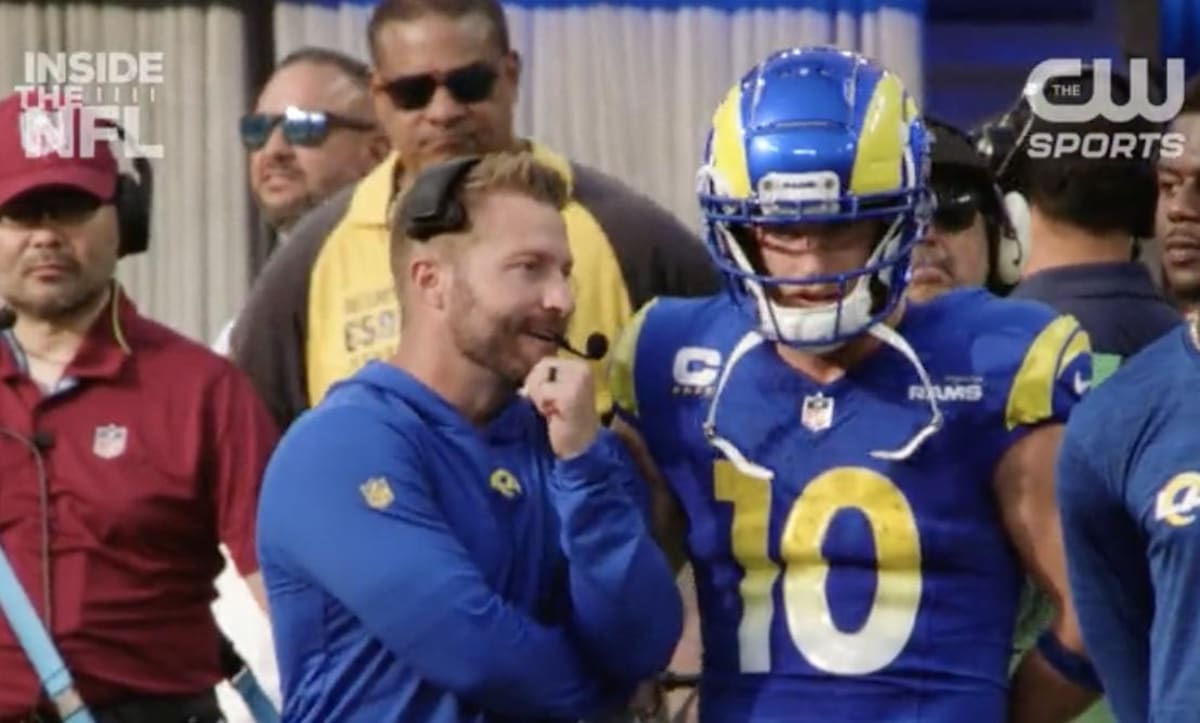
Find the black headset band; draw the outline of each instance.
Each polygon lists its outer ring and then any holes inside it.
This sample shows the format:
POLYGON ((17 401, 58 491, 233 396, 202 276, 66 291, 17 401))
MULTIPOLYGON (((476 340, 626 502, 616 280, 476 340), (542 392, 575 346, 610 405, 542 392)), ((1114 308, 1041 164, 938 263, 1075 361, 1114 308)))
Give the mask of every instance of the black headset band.
POLYGON ((469 220, 464 206, 458 196, 461 184, 469 173, 482 159, 478 156, 467 156, 454 159, 423 169, 403 198, 397 213, 395 226, 407 237, 422 242, 439 235, 463 231, 468 228, 469 220))
MULTIPOLYGON (((119 256, 127 256, 145 252, 149 246, 150 222, 153 182, 152 166, 146 157, 136 156, 130 160, 136 178, 118 169, 116 200, 119 229, 119 256)), ((118 153, 123 151, 129 137, 123 126, 116 121, 105 119, 100 124, 114 129, 119 140, 114 144, 114 162, 118 153)))

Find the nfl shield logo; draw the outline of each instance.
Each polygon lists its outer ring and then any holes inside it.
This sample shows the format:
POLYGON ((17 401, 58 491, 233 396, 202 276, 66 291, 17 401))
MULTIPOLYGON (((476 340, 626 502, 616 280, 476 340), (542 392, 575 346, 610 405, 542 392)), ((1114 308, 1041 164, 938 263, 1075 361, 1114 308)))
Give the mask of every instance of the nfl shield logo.
POLYGON ((831 426, 834 406, 834 400, 818 392, 816 395, 806 396, 803 402, 801 420, 803 426, 813 432, 823 431, 831 426))
POLYGON ((111 424, 95 428, 93 451, 96 456, 105 459, 112 459, 122 455, 126 448, 127 436, 127 428, 111 424))

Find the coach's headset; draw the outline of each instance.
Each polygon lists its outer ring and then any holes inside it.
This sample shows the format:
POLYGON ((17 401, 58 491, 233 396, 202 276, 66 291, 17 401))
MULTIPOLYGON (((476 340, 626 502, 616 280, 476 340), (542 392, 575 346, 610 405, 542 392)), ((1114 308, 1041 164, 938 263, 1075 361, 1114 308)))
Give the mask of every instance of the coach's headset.
POLYGON ((395 216, 395 227, 410 238, 422 242, 442 234, 459 232, 467 229, 470 221, 465 207, 458 195, 459 186, 467 175, 483 158, 477 156, 466 156, 435 165, 422 171, 410 189, 405 192, 395 216))
MULTIPOLYGON (((1029 254, 1031 242, 1030 233, 1031 214, 1026 185, 1027 162, 1022 159, 1026 157, 1027 143, 1038 120, 1024 90, 1013 106, 995 121, 983 125, 974 133, 976 149, 990 162, 993 177, 1002 195, 1003 207, 1008 220, 1007 231, 1001 234, 995 258, 994 272, 1001 283, 1011 286, 1019 282, 1022 268, 1029 254)), ((1141 215, 1135 223, 1132 256, 1136 258, 1138 251, 1137 239, 1154 237, 1154 203, 1149 203, 1147 213, 1141 215)), ((1114 68, 1110 75, 1112 87, 1128 96, 1131 90, 1128 77, 1114 68)), ((1151 161, 1138 167, 1151 180, 1147 187, 1154 188, 1155 167, 1151 161)), ((1089 78, 1094 72, 1094 64, 1083 63, 1079 75, 1071 77, 1089 78)), ((1151 81, 1151 90, 1157 91, 1156 83, 1151 81)))

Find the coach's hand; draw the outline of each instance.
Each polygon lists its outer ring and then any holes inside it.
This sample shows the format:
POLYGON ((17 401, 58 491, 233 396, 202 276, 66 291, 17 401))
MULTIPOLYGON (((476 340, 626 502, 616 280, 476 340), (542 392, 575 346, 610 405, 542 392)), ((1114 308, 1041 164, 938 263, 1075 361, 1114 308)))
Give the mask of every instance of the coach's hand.
POLYGON ((664 691, 656 679, 643 682, 639 685, 629 705, 630 710, 637 716, 637 720, 652 723, 669 721, 666 708, 664 691))
POLYGON ((525 382, 525 392, 538 410, 547 420, 550 443, 555 454, 561 459, 569 459, 583 453, 594 441, 600 431, 600 420, 595 408, 594 381, 589 363, 581 360, 547 357, 538 362, 530 372, 525 382))

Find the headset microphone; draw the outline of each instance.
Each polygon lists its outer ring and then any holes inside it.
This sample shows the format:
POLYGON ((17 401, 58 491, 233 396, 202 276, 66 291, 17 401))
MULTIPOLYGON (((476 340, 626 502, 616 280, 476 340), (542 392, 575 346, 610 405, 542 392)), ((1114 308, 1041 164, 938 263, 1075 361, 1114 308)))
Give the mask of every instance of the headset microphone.
POLYGON ((598 361, 604 357, 609 347, 609 341, 604 334, 597 332, 591 334, 587 337, 583 351, 573 348, 563 335, 526 332, 530 336, 549 342, 554 343, 564 350, 575 356, 585 360, 598 361))
POLYGON ((554 338, 555 343, 568 352, 580 358, 595 361, 602 359, 608 351, 609 343, 607 338, 604 334, 597 332, 589 335, 585 343, 585 348, 582 352, 573 348, 565 338, 561 336, 554 338))

